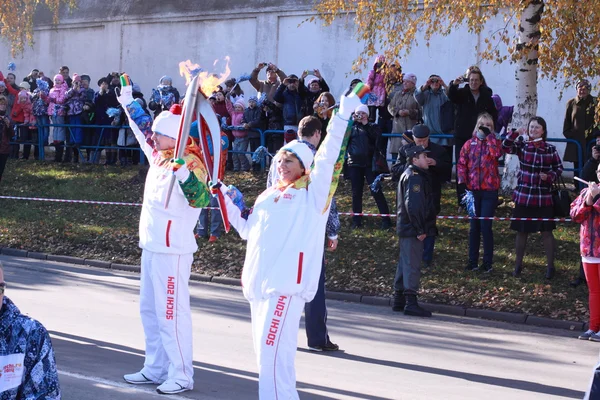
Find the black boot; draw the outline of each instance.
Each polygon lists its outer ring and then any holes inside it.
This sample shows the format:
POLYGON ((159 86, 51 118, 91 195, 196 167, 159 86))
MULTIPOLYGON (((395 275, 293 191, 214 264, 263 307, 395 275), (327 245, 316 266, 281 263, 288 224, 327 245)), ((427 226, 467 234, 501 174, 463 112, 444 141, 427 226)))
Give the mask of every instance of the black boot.
POLYGON ((413 294, 409 294, 411 295, 406 295, 406 305, 404 309, 404 314, 409 316, 430 317, 432 316, 432 313, 420 307, 417 301, 417 296, 413 294))
POLYGON ((392 309, 393 311, 397 311, 399 312, 404 310, 406 303, 406 299, 402 291, 395 291, 394 294, 392 301, 392 309))

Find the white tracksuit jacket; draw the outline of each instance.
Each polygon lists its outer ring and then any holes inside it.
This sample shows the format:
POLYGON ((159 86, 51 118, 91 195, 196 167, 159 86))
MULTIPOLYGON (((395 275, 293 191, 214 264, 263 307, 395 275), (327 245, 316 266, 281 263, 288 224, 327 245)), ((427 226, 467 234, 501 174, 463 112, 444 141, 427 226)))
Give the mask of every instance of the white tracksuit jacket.
POLYGON ((159 164, 170 160, 160 160, 160 154, 147 143, 146 137, 140 128, 149 130, 151 125, 139 127, 136 121, 136 115, 129 114, 138 112, 137 107, 133 108, 135 104, 124 108, 129 120, 130 126, 149 162, 149 167, 145 184, 143 202, 139 226, 139 247, 143 249, 157 253, 172 254, 188 254, 195 253, 198 249, 196 240, 193 233, 200 214, 201 208, 191 207, 178 182, 174 186, 168 209, 164 207, 169 185, 173 174, 171 169, 166 166, 159 164))
POLYGON ((247 251, 242 276, 243 293, 249 301, 283 295, 290 296, 299 295, 306 303, 312 300, 317 290, 324 247, 323 240, 330 207, 330 190, 334 170, 348 122, 336 115, 328 125, 327 136, 317 152, 307 187, 296 187, 302 185, 291 185, 284 189, 278 189, 274 186, 266 190, 257 198, 252 211, 247 220, 243 219, 240 211, 227 195, 227 187, 222 185, 221 190, 225 196, 230 221, 243 239, 247 240, 247 251))

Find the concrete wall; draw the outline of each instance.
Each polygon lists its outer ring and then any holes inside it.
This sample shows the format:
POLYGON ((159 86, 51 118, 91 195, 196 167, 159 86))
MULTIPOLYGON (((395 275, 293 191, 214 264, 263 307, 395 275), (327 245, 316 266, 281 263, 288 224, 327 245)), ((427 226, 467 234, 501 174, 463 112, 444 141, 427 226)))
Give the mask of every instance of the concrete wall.
MULTIPOLYGON (((232 76, 249 73, 259 61, 272 61, 287 73, 300 74, 303 69, 320 69, 335 95, 342 92, 354 75, 347 75, 361 47, 353 38, 354 26, 341 21, 326 29, 319 23, 301 23, 312 15, 309 0, 278 0, 245 2, 222 0, 180 2, 176 1, 108 1, 80 0, 78 9, 70 14, 64 13, 59 26, 55 28, 48 25, 50 20, 47 12, 41 9, 36 16, 35 45, 15 60, 19 81, 35 66, 50 75, 57 73, 60 65, 68 65, 73 73, 88 73, 94 81, 112 71, 127 71, 148 96, 160 77, 165 74, 173 76, 175 86, 184 91, 184 79, 179 77, 178 62, 189 59, 210 71, 215 60, 230 56, 232 76)), ((456 30, 451 36, 434 39, 429 47, 422 43, 413 49, 410 56, 401 60, 404 71, 417 73, 420 85, 432 72, 441 75, 447 82, 465 71, 467 66, 479 63, 476 49, 482 38, 468 33, 465 28, 456 30)), ((566 99, 560 101, 553 83, 542 80, 539 85, 539 114, 548 120, 550 136, 562 137, 562 124, 566 99)), ((505 105, 513 105, 515 96, 514 66, 507 63, 500 65, 482 63, 481 67, 488 83, 502 98, 505 105)), ((9 49, 2 43, 0 52, 5 60, 10 60, 9 49)), ((487 33, 497 29, 503 23, 499 19, 488 26, 487 33)), ((246 92, 254 94, 253 88, 246 82, 242 87, 246 92)), ((216 65, 215 72, 222 72, 223 62, 216 65)), ((573 91, 566 93, 566 98, 575 96, 573 91)), ((366 78, 367 71, 359 77, 366 78)))

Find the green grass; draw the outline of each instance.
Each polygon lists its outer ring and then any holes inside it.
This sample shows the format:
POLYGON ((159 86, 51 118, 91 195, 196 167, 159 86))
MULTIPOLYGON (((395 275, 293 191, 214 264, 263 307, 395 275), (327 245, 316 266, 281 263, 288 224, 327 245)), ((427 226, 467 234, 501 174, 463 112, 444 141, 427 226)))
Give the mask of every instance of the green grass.
MULTIPOLYGON (((504 311, 515 311, 570 320, 587 320, 587 291, 585 287, 569 288, 568 281, 577 275, 579 264, 579 227, 571 223, 558 224, 555 234, 557 241, 556 266, 559 272, 553 281, 545 282, 545 256, 539 235, 530 235, 522 277, 517 280, 510 275, 514 267, 514 232, 509 229, 509 222, 494 222, 495 241, 494 272, 488 276, 477 272, 463 272, 467 259, 469 222, 461 220, 438 220, 440 235, 437 240, 433 267, 422 275, 422 300, 504 311)), ((139 263, 138 232, 140 207, 108 206, 8 200, 0 199, 0 246, 125 263, 139 263)), ((84 165, 63 165, 31 161, 9 160, 0 188, 1 195, 142 203, 143 181, 138 175, 138 169, 84 165)), ((351 217, 343 216, 338 251, 327 254, 327 290, 354 292, 372 295, 389 296, 398 257, 398 242, 394 232, 378 230, 381 219, 364 217, 362 230, 350 230, 351 217)), ((246 245, 235 232, 229 232, 214 244, 200 239, 194 267, 197 272, 217 276, 240 277, 246 245)), ((227 175, 226 181, 239 187, 250 205, 264 187, 265 174, 237 173, 227 175)), ((342 180, 337 193, 339 211, 351 211, 350 182, 342 180)), ((456 215, 455 190, 449 186, 444 189, 441 215, 456 215)), ((393 183, 385 182, 384 189, 390 208, 394 211, 395 187, 393 183)), ((376 205, 365 187, 364 212, 377 212, 376 205)), ((512 210, 506 202, 497 212, 497 216, 510 216, 512 210)))

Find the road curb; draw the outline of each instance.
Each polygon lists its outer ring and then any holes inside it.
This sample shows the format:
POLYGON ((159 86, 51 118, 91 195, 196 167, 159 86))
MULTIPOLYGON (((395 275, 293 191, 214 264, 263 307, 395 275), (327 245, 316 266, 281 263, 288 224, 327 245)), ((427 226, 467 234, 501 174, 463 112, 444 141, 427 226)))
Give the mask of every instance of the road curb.
MULTIPOLYGON (((435 313, 498 321, 574 331, 583 331, 588 324, 583 322, 559 320, 520 313, 503 312, 491 310, 469 308, 462 306, 434 303, 420 303, 423 307, 435 313)), ((106 261, 59 255, 54 255, 38 252, 30 252, 26 250, 1 247, 0 254, 4 255, 67 263, 86 266, 139 273, 142 270, 140 266, 115 263, 111 263, 106 261)), ((378 306, 384 306, 389 307, 391 303, 391 297, 365 295, 354 293, 326 291, 325 295, 327 299, 378 306)), ((192 273, 190 277, 191 281, 207 282, 241 287, 240 278, 218 277, 196 273, 192 273)))

